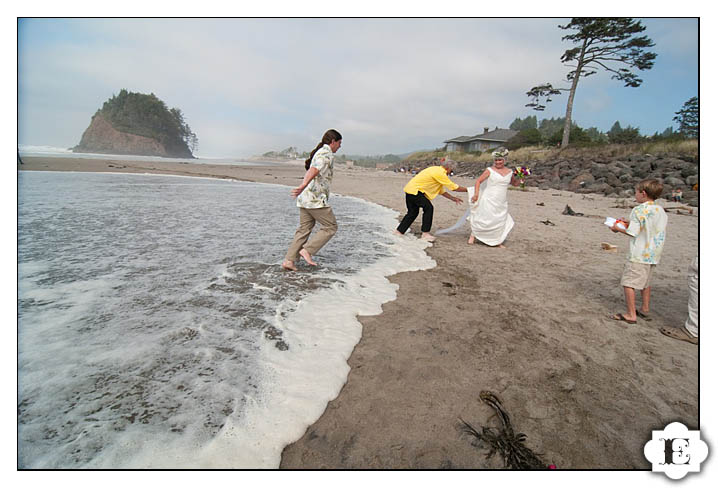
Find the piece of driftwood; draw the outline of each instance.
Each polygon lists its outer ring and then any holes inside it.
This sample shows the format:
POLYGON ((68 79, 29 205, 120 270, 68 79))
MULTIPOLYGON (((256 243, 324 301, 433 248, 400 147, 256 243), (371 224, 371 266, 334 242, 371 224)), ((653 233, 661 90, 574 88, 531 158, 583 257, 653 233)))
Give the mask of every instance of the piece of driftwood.
POLYGON ((471 444, 479 449, 485 442, 490 448, 487 459, 499 452, 502 456, 506 467, 513 469, 525 470, 530 469, 547 469, 555 467, 546 464, 541 458, 525 445, 526 435, 522 433, 515 433, 508 415, 497 396, 489 391, 481 391, 480 400, 492 407, 501 423, 501 428, 487 427, 482 427, 478 430, 460 418, 462 431, 473 438, 471 444))
POLYGON ((602 242, 601 245, 602 249, 606 251, 613 252, 617 252, 617 246, 606 242, 602 242))
POLYGON ((685 206, 679 206, 675 207, 663 207, 666 212, 672 211, 676 211, 677 214, 681 214, 680 210, 681 211, 685 211, 689 214, 693 215, 693 208, 685 206))
POLYGON ((584 214, 582 213, 573 211, 573 209, 568 205, 567 204, 562 214, 566 215, 577 216, 583 216, 584 214))

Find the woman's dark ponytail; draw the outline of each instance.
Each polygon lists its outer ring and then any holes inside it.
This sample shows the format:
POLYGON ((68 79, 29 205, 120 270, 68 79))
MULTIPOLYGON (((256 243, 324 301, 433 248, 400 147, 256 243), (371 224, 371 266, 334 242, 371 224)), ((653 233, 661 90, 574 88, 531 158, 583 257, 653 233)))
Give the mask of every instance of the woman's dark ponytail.
POLYGON ((309 170, 314 154, 325 144, 329 144, 335 141, 343 139, 341 135, 337 130, 331 129, 326 131, 317 147, 310 153, 309 158, 305 160, 305 170, 309 170))

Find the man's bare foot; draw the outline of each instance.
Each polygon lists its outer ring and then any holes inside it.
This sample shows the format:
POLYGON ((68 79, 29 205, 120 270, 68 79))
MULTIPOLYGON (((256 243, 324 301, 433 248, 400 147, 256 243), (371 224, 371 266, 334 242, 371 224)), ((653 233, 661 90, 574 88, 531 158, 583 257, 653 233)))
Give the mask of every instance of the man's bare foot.
POLYGON ((399 236, 403 236, 403 233, 399 232, 398 230, 394 230, 393 233, 394 234, 399 236))
POLYGON ((297 269, 293 261, 287 260, 285 260, 282 264, 282 268, 286 270, 295 271, 297 271, 297 269))
POLYGON ((468 244, 474 244, 475 240, 475 238, 472 233, 472 236, 471 234, 468 240, 468 244))
POLYGON ((312 260, 312 256, 304 249, 303 249, 299 251, 299 255, 310 265, 313 266, 317 266, 317 263, 312 260))
POLYGON ((434 236, 427 232, 423 233, 422 234, 421 239, 429 242, 433 242, 436 240, 435 236, 434 236))

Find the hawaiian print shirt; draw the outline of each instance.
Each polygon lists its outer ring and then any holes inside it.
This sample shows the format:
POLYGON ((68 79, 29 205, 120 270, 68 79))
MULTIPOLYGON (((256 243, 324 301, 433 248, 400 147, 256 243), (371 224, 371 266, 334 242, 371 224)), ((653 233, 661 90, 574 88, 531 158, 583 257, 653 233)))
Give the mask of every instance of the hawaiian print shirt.
POLYGON ((667 216, 663 208, 652 201, 647 201, 632 209, 629 220, 629 225, 626 232, 632 236, 629 247, 628 261, 649 264, 655 264, 659 263, 665 240, 665 234, 667 223, 667 216))
POLYGON ((333 166, 334 156, 329 145, 324 144, 313 156, 310 166, 318 169, 319 173, 309 184, 297 198, 297 206, 300 207, 310 209, 328 207, 330 188, 333 176, 333 166))

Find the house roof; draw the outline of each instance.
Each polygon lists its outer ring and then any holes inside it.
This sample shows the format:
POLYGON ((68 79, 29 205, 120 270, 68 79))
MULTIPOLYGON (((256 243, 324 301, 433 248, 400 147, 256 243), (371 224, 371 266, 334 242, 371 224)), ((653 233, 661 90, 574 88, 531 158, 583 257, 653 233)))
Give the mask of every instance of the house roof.
POLYGON ((520 132, 509 129, 495 129, 495 130, 473 136, 460 136, 444 141, 444 143, 454 142, 459 143, 464 143, 472 141, 492 141, 505 142, 520 132))

